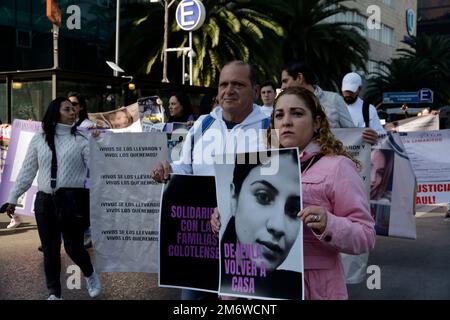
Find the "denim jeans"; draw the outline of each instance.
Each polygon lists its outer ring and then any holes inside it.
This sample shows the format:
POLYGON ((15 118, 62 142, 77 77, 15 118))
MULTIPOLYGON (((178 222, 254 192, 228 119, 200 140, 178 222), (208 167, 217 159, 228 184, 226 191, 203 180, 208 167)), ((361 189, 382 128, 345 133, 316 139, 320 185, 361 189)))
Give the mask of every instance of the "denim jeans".
POLYGON ((60 281, 61 265, 60 249, 61 245, 61 233, 64 241, 64 247, 66 252, 69 256, 80 268, 85 276, 90 276, 93 271, 93 267, 91 263, 90 257, 83 244, 84 234, 84 229, 77 226, 63 226, 55 211, 53 200, 51 195, 43 192, 38 192, 36 196, 35 205, 35 214, 39 235, 42 245, 44 257, 44 268, 49 295, 53 294, 60 298, 61 294, 61 285, 60 281))

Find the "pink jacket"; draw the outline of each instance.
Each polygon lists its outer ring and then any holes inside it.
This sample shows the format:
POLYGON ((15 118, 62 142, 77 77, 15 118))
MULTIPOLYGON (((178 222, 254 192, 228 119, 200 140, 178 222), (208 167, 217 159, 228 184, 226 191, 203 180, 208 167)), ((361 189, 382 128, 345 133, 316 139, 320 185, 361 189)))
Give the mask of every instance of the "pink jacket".
MULTIPOLYGON (((324 207, 327 211, 327 225, 325 231, 320 235, 313 233, 311 229, 304 225, 304 241, 305 299, 348 299, 345 281, 345 277, 339 254, 341 252, 352 254, 359 254, 373 250, 375 243, 375 237, 374 222, 369 212, 368 201, 361 178, 354 163, 349 159, 343 156, 323 156, 322 158, 302 174, 303 208, 313 205, 324 207)), ((308 146, 300 158, 302 162, 310 158, 319 151, 317 144, 308 146)))

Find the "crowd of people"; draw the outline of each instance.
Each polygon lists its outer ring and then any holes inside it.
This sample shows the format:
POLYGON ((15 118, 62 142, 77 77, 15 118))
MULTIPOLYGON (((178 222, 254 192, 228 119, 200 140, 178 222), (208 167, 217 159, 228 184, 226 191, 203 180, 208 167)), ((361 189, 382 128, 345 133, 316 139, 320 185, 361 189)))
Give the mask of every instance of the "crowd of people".
MULTIPOLYGON (((354 72, 345 75, 342 84, 342 95, 323 90, 318 86, 313 69, 304 62, 294 61, 286 64, 281 71, 281 93, 277 94, 276 86, 271 82, 263 82, 260 87, 254 67, 242 61, 231 61, 222 68, 219 79, 217 96, 205 96, 201 115, 196 114, 188 96, 182 92, 175 92, 169 96, 168 122, 175 122, 208 124, 206 133, 202 131, 198 139, 193 125, 186 138, 180 160, 172 163, 165 161, 157 162, 151 173, 153 179, 161 183, 167 181, 172 173, 203 175, 215 175, 214 165, 202 162, 211 140, 206 138, 208 131, 223 136, 225 152, 227 143, 233 142, 235 153, 264 151, 270 148, 299 148, 300 159, 293 159, 291 152, 279 155, 284 167, 294 170, 299 160, 302 168, 301 174, 302 194, 297 194, 289 175, 280 184, 269 182, 280 190, 291 188, 288 198, 281 191, 277 201, 283 202, 284 212, 275 212, 262 206, 257 218, 249 214, 251 202, 241 190, 248 187, 255 167, 247 166, 243 173, 236 172, 232 184, 232 217, 225 227, 221 225, 220 212, 216 208, 210 221, 214 232, 224 231, 224 240, 238 243, 255 241, 256 228, 278 247, 291 248, 303 221, 305 299, 348 299, 345 276, 339 253, 358 254, 370 252, 375 246, 374 219, 371 215, 368 199, 359 172, 361 165, 346 150, 341 142, 331 133, 331 128, 364 128, 362 138, 366 143, 376 144, 379 134, 384 132, 375 108, 358 97, 362 89, 362 78, 354 72), (249 130, 257 131, 250 141, 240 139, 240 133, 249 130), (240 228, 245 223, 253 225, 254 231, 240 228), (280 231, 270 225, 278 217, 280 231), (261 106, 254 103, 259 97, 262 102, 261 106), (298 205, 301 198, 303 210, 298 205), (292 203, 294 193, 296 204, 292 203)), ((97 297, 101 292, 101 283, 83 243, 89 226, 72 226, 62 223, 51 196, 56 189, 51 186, 52 149, 57 149, 57 187, 85 187, 88 170, 88 146, 86 134, 78 132, 76 127, 102 126, 88 119, 86 100, 79 93, 70 93, 68 98, 57 98, 50 103, 42 121, 43 133, 35 135, 30 144, 23 165, 8 201, 7 212, 13 218, 7 228, 15 228, 21 224, 20 216, 14 213, 18 198, 29 188, 37 174, 38 192, 35 202, 35 214, 44 257, 44 268, 50 300, 61 299, 60 268, 60 246, 62 241, 69 256, 81 269, 85 276, 90 297, 97 297)), ((372 154, 371 195, 378 199, 389 197, 386 187, 391 172, 389 155, 378 150, 372 154)), ((124 108, 109 113, 107 128, 123 128, 128 126, 134 121, 124 108)), ((275 271, 286 257, 267 251, 266 262, 270 272, 275 271)), ((182 290, 182 299, 207 299, 218 295, 192 290, 182 290)), ((270 286, 282 291, 285 284, 276 279, 270 286)))

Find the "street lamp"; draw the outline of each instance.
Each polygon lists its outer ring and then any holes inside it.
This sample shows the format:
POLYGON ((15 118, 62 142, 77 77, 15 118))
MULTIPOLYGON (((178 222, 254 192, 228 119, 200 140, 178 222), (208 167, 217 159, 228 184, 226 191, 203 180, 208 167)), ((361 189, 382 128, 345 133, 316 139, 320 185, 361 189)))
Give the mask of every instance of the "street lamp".
POLYGON ((167 77, 167 55, 168 33, 168 25, 169 13, 169 9, 173 4, 176 0, 172 0, 169 4, 169 0, 150 0, 151 3, 161 3, 164 7, 164 32, 163 53, 163 77, 162 82, 168 83, 169 81, 167 77))

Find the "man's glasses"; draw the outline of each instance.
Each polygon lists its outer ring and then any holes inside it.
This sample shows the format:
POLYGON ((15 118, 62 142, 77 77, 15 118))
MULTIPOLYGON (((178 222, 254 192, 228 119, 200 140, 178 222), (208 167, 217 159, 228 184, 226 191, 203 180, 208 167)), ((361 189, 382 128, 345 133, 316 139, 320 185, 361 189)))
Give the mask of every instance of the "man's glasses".
POLYGON ((79 102, 71 102, 72 106, 78 106, 79 104, 79 102))

